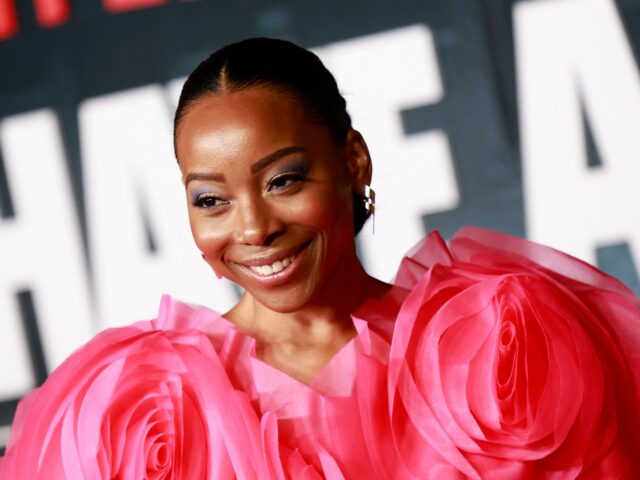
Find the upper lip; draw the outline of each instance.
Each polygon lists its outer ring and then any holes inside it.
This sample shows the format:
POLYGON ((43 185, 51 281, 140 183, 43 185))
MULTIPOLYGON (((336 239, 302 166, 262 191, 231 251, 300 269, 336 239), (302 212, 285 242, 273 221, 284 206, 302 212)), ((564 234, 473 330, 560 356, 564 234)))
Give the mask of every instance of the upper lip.
POLYGON ((240 261, 234 260, 233 263, 245 266, 261 266, 270 265, 277 261, 282 260, 299 252, 308 245, 309 242, 306 242, 301 245, 284 250, 281 250, 267 254, 244 259, 240 261))

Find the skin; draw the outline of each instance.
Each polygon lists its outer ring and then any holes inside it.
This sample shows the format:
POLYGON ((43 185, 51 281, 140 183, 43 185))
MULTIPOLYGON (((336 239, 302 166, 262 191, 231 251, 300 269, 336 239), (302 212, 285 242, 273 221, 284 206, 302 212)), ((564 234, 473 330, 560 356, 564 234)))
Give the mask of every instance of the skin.
POLYGON ((256 339, 256 353, 259 359, 306 383, 310 383, 322 368, 356 333, 350 314, 366 300, 384 295, 390 286, 366 274, 356 255, 353 226, 352 193, 361 192, 371 179, 371 160, 363 137, 353 129, 343 144, 336 144, 327 128, 312 118, 296 98, 264 87, 205 96, 189 107, 179 126, 176 138, 176 150, 186 192, 190 224, 195 242, 214 271, 241 286, 245 292, 238 304, 224 316, 240 330, 256 339), (267 285, 249 266, 258 263, 268 264, 296 253, 296 259, 282 281, 267 285))

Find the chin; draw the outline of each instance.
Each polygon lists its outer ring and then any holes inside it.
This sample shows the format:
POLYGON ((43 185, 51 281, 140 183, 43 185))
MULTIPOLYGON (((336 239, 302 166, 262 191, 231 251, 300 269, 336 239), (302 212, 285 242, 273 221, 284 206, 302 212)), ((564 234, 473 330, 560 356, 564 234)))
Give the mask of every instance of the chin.
POLYGON ((292 313, 303 309, 308 304, 312 297, 312 295, 308 292, 287 291, 275 292, 264 291, 258 292, 249 291, 254 300, 258 301, 261 305, 274 312, 281 313, 292 313))

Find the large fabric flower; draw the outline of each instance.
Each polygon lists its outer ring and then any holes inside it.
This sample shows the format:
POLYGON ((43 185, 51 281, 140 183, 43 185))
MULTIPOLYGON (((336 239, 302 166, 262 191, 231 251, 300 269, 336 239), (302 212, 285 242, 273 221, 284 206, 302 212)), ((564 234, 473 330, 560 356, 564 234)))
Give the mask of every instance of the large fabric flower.
POLYGON ((419 452, 436 450, 458 473, 448 471, 448 478, 629 478, 640 473, 632 450, 640 444, 638 401, 640 394, 640 304, 634 294, 613 278, 572 257, 528 241, 469 227, 457 233, 448 247, 437 234, 432 234, 404 262, 397 277, 398 284, 413 287, 398 316, 390 353, 388 396, 394 432, 404 462, 417 478, 442 478, 419 452))
POLYGON ((283 441, 275 412, 255 410, 248 394, 239 390, 228 375, 230 367, 237 367, 224 344, 235 343, 237 332, 215 312, 202 307, 194 307, 164 295, 157 319, 102 332, 66 360, 43 385, 20 402, 13 426, 6 456, 0 460, 0 478, 10 480, 159 479, 256 479, 345 480, 341 470, 331 454, 320 448, 315 452, 319 459, 317 467, 307 461, 298 448, 283 441), (217 348, 225 350, 221 356, 217 348))
MULTIPOLYGON (((176 310, 165 304, 165 316, 153 322, 140 322, 129 327, 106 330, 69 357, 40 388, 33 392, 20 403, 12 429, 12 434, 0 475, 4 479, 71 479, 161 479, 165 478, 224 479, 285 478, 280 465, 279 449, 272 419, 258 417, 245 394, 234 389, 208 337, 197 329, 166 329, 170 323, 185 326, 176 310)), ((167 296, 163 303, 172 302, 167 296)))

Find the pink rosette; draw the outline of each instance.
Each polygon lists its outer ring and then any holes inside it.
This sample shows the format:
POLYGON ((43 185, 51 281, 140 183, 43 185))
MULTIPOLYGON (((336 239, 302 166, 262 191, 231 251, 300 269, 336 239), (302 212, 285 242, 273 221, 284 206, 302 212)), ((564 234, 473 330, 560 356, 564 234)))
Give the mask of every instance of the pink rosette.
POLYGON ((264 456, 266 467, 265 471, 269 473, 269 477, 259 477, 268 480, 287 480, 291 479, 300 480, 346 480, 335 460, 327 451, 321 448, 315 450, 319 456, 321 473, 310 463, 306 461, 299 449, 286 445, 280 438, 277 416, 274 412, 268 412, 262 416, 261 422, 262 444, 264 451, 264 456))
POLYGON ((71 355, 48 379, 43 385, 25 398, 18 407, 0 477, 8 480, 29 479, 161 479, 165 478, 206 479, 229 479, 286 478, 282 472, 278 447, 268 415, 261 422, 245 394, 234 389, 208 336, 193 328, 166 330, 168 326, 198 324, 198 319, 181 318, 190 310, 165 297, 160 319, 153 322, 140 322, 129 327, 106 330, 71 355))
POLYGON ((431 234, 403 263, 397 277, 397 284, 413 288, 398 316, 391 347, 388 381, 388 400, 395 440, 404 462, 417 478, 612 478, 636 478, 640 473, 634 451, 640 444, 640 422, 637 403, 640 396, 640 305, 636 296, 617 280, 568 255, 521 239, 469 227, 455 235, 449 249, 437 233, 431 234), (456 470, 443 472, 440 457, 456 470), (432 463, 423 452, 437 452, 432 463))

